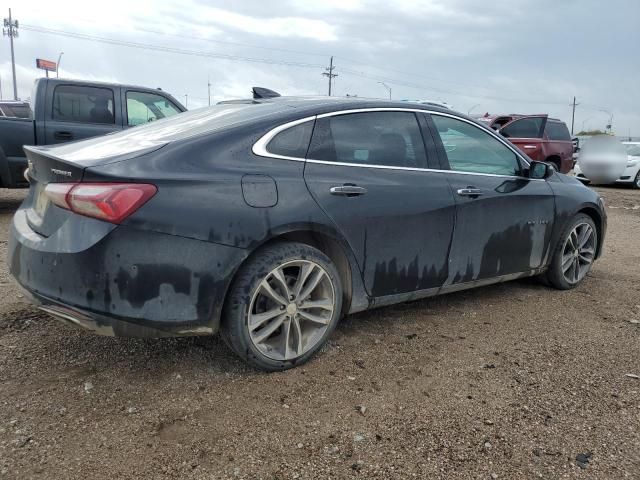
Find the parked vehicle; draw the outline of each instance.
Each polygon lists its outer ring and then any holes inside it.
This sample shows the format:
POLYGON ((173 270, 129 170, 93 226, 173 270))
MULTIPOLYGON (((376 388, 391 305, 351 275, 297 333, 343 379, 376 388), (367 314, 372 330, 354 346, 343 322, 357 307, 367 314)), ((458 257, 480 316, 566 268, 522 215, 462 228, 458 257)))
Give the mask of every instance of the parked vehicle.
POLYGON ((0 101, 0 117, 31 118, 31 110, 28 102, 18 101, 0 101))
POLYGON ((553 164, 560 173, 569 173, 574 165, 573 153, 577 148, 565 123, 557 119, 550 118, 546 115, 527 115, 513 114, 496 116, 487 114, 476 119, 496 130, 533 160, 542 161, 553 164))
MULTIPOLYGON (((622 142, 627 151, 628 157, 625 172, 614 183, 631 184, 635 189, 640 189, 640 142, 622 142)), ((579 165, 577 164, 574 169, 575 176, 581 181, 586 183, 590 183, 590 181, 582 172, 579 165)))
POLYGON ((555 288, 570 289, 580 284, 601 252, 606 229, 606 215, 600 196, 574 178, 557 173, 549 164, 531 161, 500 135, 465 116, 446 109, 398 102, 348 99, 303 99, 282 97, 209 107, 109 136, 61 146, 27 147, 31 187, 27 198, 14 216, 9 245, 10 272, 43 310, 62 320, 108 335, 133 336, 208 335, 219 331, 234 351, 252 365, 267 370, 283 370, 304 363, 322 347, 342 315, 377 307, 524 277, 543 275, 555 288))
POLYGON ((29 186, 23 174, 27 167, 27 159, 23 150, 23 145, 49 145, 102 135, 170 116, 185 111, 184 107, 169 94, 160 90, 125 85, 60 79, 41 78, 36 81, 32 95, 33 115, 22 118, 10 118, 0 117, 0 187, 13 188, 29 186))

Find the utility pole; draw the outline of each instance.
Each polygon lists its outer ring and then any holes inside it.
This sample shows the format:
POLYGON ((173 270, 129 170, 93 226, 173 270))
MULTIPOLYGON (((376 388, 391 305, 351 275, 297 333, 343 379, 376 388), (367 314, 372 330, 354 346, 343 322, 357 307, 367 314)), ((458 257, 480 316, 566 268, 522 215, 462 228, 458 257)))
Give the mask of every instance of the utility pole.
POLYGON ((338 76, 338 74, 334 74, 333 71, 335 68, 333 64, 333 56, 331 56, 330 59, 330 64, 328 68, 326 68, 326 72, 323 72, 322 75, 328 77, 328 96, 332 96, 332 82, 333 78, 338 76))
POLYGON ((208 88, 208 105, 211 106, 211 87, 210 78, 208 75, 208 84, 207 82, 208 88))
POLYGON ((572 137, 574 134, 575 113, 577 106, 581 104, 577 103, 576 102, 576 98, 574 95, 573 99, 572 108, 572 114, 571 133, 572 137))
POLYGON ((18 30, 19 24, 17 20, 13 21, 11 11, 9 7, 9 17, 4 19, 3 36, 8 36, 10 41, 11 58, 12 66, 13 85, 14 95, 14 100, 18 100, 16 77, 15 63, 14 48, 13 41, 14 37, 18 37, 18 30))

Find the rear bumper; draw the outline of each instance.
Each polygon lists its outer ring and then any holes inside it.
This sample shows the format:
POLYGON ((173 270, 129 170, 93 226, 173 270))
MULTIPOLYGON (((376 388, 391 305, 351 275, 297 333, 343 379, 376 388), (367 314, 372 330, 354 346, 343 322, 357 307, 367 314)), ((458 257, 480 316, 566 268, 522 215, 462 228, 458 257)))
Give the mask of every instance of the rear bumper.
POLYGON ((102 334, 120 336, 153 337, 212 334, 217 331, 226 291, 237 268, 246 256, 245 250, 192 239, 109 224, 75 215, 69 223, 78 222, 49 237, 41 237, 28 226, 24 209, 19 209, 14 216, 9 243, 9 267, 12 275, 40 308, 60 319, 102 334))

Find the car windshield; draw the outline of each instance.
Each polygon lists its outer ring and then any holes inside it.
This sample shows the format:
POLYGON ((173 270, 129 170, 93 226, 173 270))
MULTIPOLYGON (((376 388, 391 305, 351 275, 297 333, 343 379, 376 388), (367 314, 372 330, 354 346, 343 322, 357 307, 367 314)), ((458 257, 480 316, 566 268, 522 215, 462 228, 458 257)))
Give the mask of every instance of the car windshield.
POLYGON ((631 156, 640 156, 640 144, 625 144, 626 150, 627 150, 627 154, 631 156))

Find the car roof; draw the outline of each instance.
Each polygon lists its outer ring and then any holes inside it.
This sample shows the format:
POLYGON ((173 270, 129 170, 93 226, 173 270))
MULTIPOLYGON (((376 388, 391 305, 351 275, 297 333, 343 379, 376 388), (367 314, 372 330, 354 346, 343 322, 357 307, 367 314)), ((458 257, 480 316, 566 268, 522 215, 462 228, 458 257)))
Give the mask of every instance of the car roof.
POLYGON ((427 104, 416 101, 408 101, 404 100, 398 101, 360 97, 340 97, 318 96, 280 96, 262 99, 239 99, 220 102, 219 104, 271 104, 280 106, 285 105, 291 108, 302 110, 311 110, 327 108, 331 110, 339 110, 369 108, 412 108, 449 113, 453 111, 449 108, 433 104, 427 104))
POLYGON ((466 115, 441 107, 388 100, 335 97, 276 97, 272 98, 230 102, 192 110, 170 117, 111 134, 70 143, 50 146, 28 147, 29 150, 35 150, 42 154, 55 156, 64 160, 89 162, 149 151, 170 143, 230 129, 255 126, 259 128, 273 128, 277 125, 326 113, 361 109, 384 108, 404 110, 412 109, 451 114, 471 120, 466 115))

